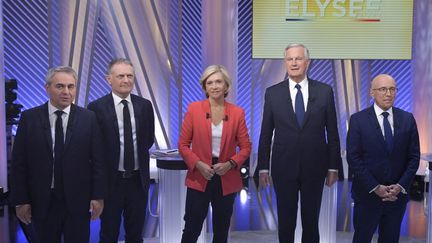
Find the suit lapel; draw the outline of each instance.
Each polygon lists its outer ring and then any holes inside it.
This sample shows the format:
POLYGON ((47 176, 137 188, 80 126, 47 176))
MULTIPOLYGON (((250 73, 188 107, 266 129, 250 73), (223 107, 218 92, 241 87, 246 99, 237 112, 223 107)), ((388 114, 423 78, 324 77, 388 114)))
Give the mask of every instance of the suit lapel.
POLYGON ((231 126, 232 122, 229 119, 230 115, 229 104, 228 106, 226 100, 224 103, 224 119, 227 118, 225 119, 227 120, 222 120, 223 124, 221 141, 220 148, 220 154, 223 154, 224 149, 227 139, 227 134, 231 132, 231 126))
POLYGON ((295 126, 300 129, 300 127, 298 124, 297 119, 295 114, 291 97, 291 91, 289 85, 289 81, 287 78, 282 84, 282 93, 283 91, 284 95, 282 95, 282 104, 286 104, 288 113, 288 118, 291 123, 295 126), (286 91, 288 91, 288 95, 286 95, 286 91))
MULTIPOLYGON (((131 94, 131 99, 134 111, 133 110, 134 114, 135 122, 136 134, 139 134, 140 126, 141 122, 139 121, 143 118, 141 118, 140 110, 141 110, 139 105, 137 101, 136 102, 136 97, 131 94)), ((138 136, 137 139, 139 139, 138 136)))
POLYGON ((314 104, 317 94, 318 96, 315 83, 316 84, 314 80, 308 79, 308 100, 307 107, 304 118, 303 124, 301 128, 305 126, 309 119, 311 111, 314 107, 314 104))
POLYGON ((112 124, 112 128, 116 138, 115 137, 115 141, 120 141, 119 128, 119 127, 116 114, 114 100, 112 95, 111 93, 107 95, 105 100, 104 105, 106 109, 105 113, 107 116, 108 121, 109 123, 107 124, 112 124))
POLYGON ((205 116, 206 130, 208 135, 208 139, 209 143, 210 151, 213 151, 211 150, 212 142, 211 144, 212 139, 211 124, 211 115, 210 104, 208 100, 209 99, 207 99, 202 102, 202 109, 205 116), (209 116, 206 115, 209 114, 209 116))
POLYGON ((377 140, 380 141, 380 142, 386 152, 387 150, 387 146, 382 133, 381 127, 379 123, 374 109, 373 106, 369 108, 368 113, 368 119, 370 123, 372 128, 375 128, 373 132, 377 140))
POLYGON ((53 154, 53 142, 51 132, 51 126, 49 120, 48 103, 45 103, 42 107, 40 114, 40 121, 42 124, 44 129, 44 133, 45 141, 47 147, 51 154, 53 154))
POLYGON ((66 132, 66 136, 64 150, 65 151, 70 143, 74 128, 75 126, 76 128, 77 116, 79 116, 79 115, 76 111, 77 109, 75 105, 73 104, 71 104, 70 114, 69 115, 66 132))
POLYGON ((397 109, 393 107, 393 148, 397 147, 396 146, 396 144, 400 136, 400 118, 399 114, 400 114, 398 110, 397 109))

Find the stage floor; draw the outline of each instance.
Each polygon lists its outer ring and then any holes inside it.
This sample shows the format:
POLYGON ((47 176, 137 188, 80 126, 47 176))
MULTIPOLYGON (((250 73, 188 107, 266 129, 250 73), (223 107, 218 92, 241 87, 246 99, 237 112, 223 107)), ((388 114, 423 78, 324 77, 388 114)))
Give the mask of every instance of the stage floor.
MULTIPOLYGON (((277 224, 275 200, 272 190, 268 190, 264 200, 262 194, 258 192, 253 181, 249 179, 247 189, 237 195, 231 224, 230 243, 263 242, 268 243, 277 242, 277 224)), ((400 242, 408 242, 413 243, 422 242, 426 242, 427 234, 427 218, 425 214, 424 201, 410 201, 402 224, 401 237, 400 242)), ((337 215, 337 243, 351 242, 352 238, 352 210, 353 206, 350 194, 350 182, 346 181, 341 181, 336 185, 338 186, 337 215)), ((155 243, 159 243, 159 224, 157 203, 158 195, 158 184, 154 183, 151 187, 149 198, 149 208, 146 219, 144 235, 144 242, 155 243)), ((9 209, 4 207, 3 214, 0 214, 0 243, 21 243, 26 242, 25 237, 14 216, 9 214, 9 209)), ((98 243, 99 221, 97 220, 92 222, 91 227, 91 243, 98 243)), ((207 242, 211 242, 211 233, 206 234, 207 242)), ((119 240, 124 240, 123 229, 119 240)), ((212 225, 208 225, 209 232, 212 225)))

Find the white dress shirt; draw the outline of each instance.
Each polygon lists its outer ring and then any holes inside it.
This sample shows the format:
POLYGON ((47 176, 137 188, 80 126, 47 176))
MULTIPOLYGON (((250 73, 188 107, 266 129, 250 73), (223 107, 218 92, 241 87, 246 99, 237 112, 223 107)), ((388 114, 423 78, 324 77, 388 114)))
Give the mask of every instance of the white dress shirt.
MULTIPOLYGON (((55 125, 57 120, 57 116, 55 112, 60 109, 54 107, 49 100, 48 105, 48 111, 51 134, 52 142, 53 159, 55 156, 55 148, 54 150, 55 142, 55 125)), ((62 110, 63 111, 62 118, 63 134, 64 140, 66 137, 66 133, 71 106, 69 104, 69 106, 62 110)), ((54 188, 54 172, 53 174, 51 184, 51 188, 54 188)), ((54 162, 53 164, 53 172, 54 170, 54 162)))
MULTIPOLYGON (((121 171, 125 171, 124 166, 124 129, 123 110, 124 106, 121 102, 123 99, 116 95, 117 94, 112 93, 117 120, 118 124, 120 143, 120 154, 119 158, 120 158, 118 170, 121 171)), ((128 95, 124 100, 128 100, 128 106, 131 117, 132 132, 134 151, 134 162, 135 160, 134 170, 138 170, 139 167, 137 150, 136 123, 134 113, 134 111, 130 95, 128 95)))

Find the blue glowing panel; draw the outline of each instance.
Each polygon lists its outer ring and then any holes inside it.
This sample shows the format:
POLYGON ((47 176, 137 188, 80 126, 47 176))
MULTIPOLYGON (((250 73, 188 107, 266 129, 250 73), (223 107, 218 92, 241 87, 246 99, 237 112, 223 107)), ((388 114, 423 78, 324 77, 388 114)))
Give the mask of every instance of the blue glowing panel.
POLYGON ((182 10, 182 18, 183 27, 182 31, 183 39, 183 46, 182 61, 183 65, 182 80, 182 107, 183 115, 186 110, 189 103, 195 101, 205 98, 199 84, 199 80, 202 70, 202 53, 201 49, 202 47, 201 43, 202 39, 201 30, 201 1, 185 0, 187 1, 183 1, 182 10))
POLYGON ((178 1, 169 1, 169 6, 168 6, 170 15, 169 22, 170 27, 169 44, 169 50, 171 54, 171 68, 173 71, 174 76, 171 77, 171 81, 169 85, 170 92, 169 107, 169 120, 170 134, 169 139, 172 148, 177 148, 180 126, 182 121, 180 111, 180 101, 181 97, 179 91, 180 93, 181 82, 179 74, 180 68, 180 62, 181 56, 179 50, 181 50, 181 37, 180 33, 181 26, 181 22, 177 21, 180 15, 180 6, 178 1))
POLYGON ((250 131, 252 127, 251 121, 252 113, 253 109, 251 95, 253 82, 252 81, 252 55, 251 57, 252 49, 252 1, 238 1, 238 44, 237 63, 238 67, 237 76, 237 104, 245 110, 246 122, 250 131))
POLYGON ((86 105, 92 101, 97 99, 105 95, 111 91, 111 88, 108 83, 105 79, 106 69, 108 64, 111 60, 113 58, 112 49, 105 34, 104 26, 99 16, 98 20, 96 33, 95 38, 94 50, 93 55, 93 61, 91 69, 91 74, 89 82, 90 83, 88 91, 88 95, 86 101, 86 105))
POLYGON ((32 107, 46 102, 47 98, 44 87, 44 79, 49 66, 48 31, 48 7, 46 1, 3 1, 4 35, 4 57, 5 79, 17 79, 18 85, 18 97, 17 102, 24 106, 23 111, 32 107))

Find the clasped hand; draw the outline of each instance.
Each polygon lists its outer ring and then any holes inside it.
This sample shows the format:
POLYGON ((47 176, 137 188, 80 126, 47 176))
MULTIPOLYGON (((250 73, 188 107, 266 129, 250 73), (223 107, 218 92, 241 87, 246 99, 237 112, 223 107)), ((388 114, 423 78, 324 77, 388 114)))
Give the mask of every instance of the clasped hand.
POLYGON ((397 195, 401 192, 401 188, 399 185, 395 184, 387 186, 383 185, 379 185, 374 191, 382 200, 383 201, 395 201, 398 199, 397 195))
POLYGON ((216 165, 211 166, 201 161, 198 161, 196 165, 197 170, 198 169, 205 179, 210 180, 211 180, 215 173, 216 174, 221 176, 223 175, 229 170, 231 169, 231 164, 228 162, 220 163, 214 164, 216 165))

